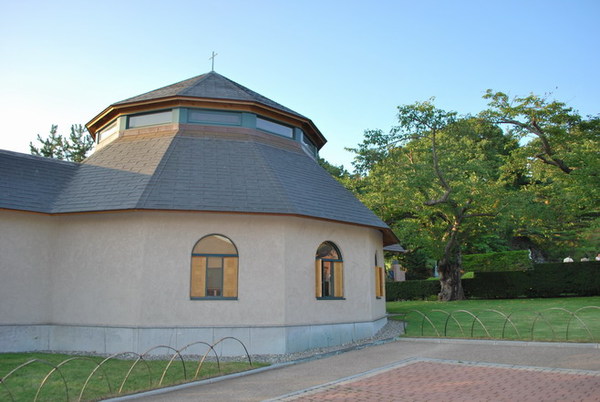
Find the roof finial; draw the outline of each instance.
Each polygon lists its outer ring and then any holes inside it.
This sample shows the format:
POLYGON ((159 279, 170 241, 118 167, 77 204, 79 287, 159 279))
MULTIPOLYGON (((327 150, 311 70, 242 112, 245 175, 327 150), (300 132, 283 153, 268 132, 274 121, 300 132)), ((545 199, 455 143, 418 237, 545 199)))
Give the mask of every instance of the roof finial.
POLYGON ((215 58, 218 54, 213 51, 212 52, 212 56, 208 59, 212 61, 212 66, 211 71, 214 71, 214 60, 215 58))

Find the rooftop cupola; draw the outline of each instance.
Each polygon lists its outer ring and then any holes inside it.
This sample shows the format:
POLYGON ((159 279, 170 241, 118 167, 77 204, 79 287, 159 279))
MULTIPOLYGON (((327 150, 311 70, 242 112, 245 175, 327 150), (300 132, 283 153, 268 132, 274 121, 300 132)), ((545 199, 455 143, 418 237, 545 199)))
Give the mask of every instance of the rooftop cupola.
POLYGON ((326 139, 310 119, 211 70, 207 73, 133 97, 114 103, 93 118, 86 126, 100 148, 122 135, 126 130, 143 127, 166 125, 172 126, 185 125, 204 125, 242 127, 258 130, 301 143, 309 154, 316 156, 318 150, 326 143, 326 139))

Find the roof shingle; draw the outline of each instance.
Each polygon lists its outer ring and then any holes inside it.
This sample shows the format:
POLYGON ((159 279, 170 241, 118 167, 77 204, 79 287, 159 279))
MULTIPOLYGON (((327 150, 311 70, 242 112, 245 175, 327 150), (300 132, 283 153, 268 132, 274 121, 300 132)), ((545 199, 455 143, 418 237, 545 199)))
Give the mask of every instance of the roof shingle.
POLYGON ((218 99, 223 99, 244 101, 260 103, 267 106, 304 118, 306 118, 298 113, 223 76, 213 71, 167 86, 133 97, 114 103, 113 106, 144 101, 159 99, 177 96, 218 99))
POLYGON ((387 229, 384 223, 300 149, 296 151, 255 141, 177 136, 146 138, 135 140, 119 139, 100 150, 81 165, 8 152, 0 152, 0 167, 4 167, 0 182, 0 207, 4 208, 51 213, 66 213, 134 209, 150 209, 288 214, 319 218, 387 229))

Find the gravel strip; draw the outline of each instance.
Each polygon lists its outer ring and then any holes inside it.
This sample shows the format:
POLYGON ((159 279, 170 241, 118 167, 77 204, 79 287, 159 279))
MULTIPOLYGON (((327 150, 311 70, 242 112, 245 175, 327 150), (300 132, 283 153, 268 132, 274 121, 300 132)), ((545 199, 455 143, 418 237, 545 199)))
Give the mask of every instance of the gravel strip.
MULTIPOLYGON (((322 357, 372 345, 395 339, 404 333, 404 322, 388 319, 386 325, 379 330, 373 337, 365 338, 353 342, 335 346, 311 349, 301 352, 285 354, 273 354, 251 355, 252 361, 273 364, 303 360, 322 357)), ((144 360, 170 360, 174 355, 169 354, 144 355, 144 360)), ((66 354, 76 356, 94 356, 108 357, 108 354, 84 352, 59 352, 66 354)), ((220 356, 218 361, 242 361, 247 360, 246 356, 220 356)), ((193 354, 184 354, 180 357, 185 360, 199 361, 204 356, 193 354)), ((139 355, 135 353, 124 353, 117 356, 120 359, 133 360, 137 359, 139 355)), ((210 352, 205 357, 205 361, 217 361, 210 352)), ((44 353, 58 353, 55 351, 38 351, 44 353)))
POLYGON ((282 363, 321 357, 321 355, 329 355, 367 346, 373 344, 395 339, 404 333, 404 322, 393 320, 388 319, 387 324, 376 334, 372 337, 362 339, 357 341, 336 346, 312 349, 301 352, 287 354, 259 355, 251 355, 252 361, 268 363, 271 364, 282 363))

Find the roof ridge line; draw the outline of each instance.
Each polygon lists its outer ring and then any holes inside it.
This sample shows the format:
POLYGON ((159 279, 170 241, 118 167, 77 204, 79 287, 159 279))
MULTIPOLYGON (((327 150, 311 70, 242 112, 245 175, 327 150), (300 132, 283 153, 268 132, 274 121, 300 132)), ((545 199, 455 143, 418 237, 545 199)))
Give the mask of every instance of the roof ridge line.
POLYGON ((160 177, 173 153, 173 144, 177 136, 181 130, 178 130, 171 138, 171 140, 166 150, 156 168, 150 176, 141 195, 139 197, 135 204, 137 208, 144 208, 142 204, 146 202, 152 191, 152 185, 155 180, 160 177))
MULTIPOLYGON (((298 211, 296 201, 292 195, 288 192, 286 187, 281 179, 278 171, 271 164, 263 162, 265 165, 271 176, 277 183, 280 190, 281 196, 286 199, 288 205, 293 206, 294 210, 290 213, 298 214, 298 211)), ((251 144, 255 149, 262 157, 262 161, 268 160, 268 155, 265 154, 262 148, 267 147, 287 152, 294 152, 289 150, 274 146, 270 144, 260 143, 252 141, 251 144)))
MULTIPOLYGON (((119 104, 126 103, 131 99, 137 98, 162 89, 176 86, 185 82, 192 82, 196 80, 200 81, 205 78, 210 73, 206 73, 199 75, 176 82, 175 83, 159 87, 135 96, 131 97, 112 103, 111 105, 115 105, 119 104)), ((179 94, 180 90, 175 93, 179 94)))
MULTIPOLYGON (((208 78, 211 73, 213 73, 219 75, 219 74, 212 71, 210 72, 206 73, 175 83, 168 86, 166 87, 174 86, 187 81, 193 82, 194 83, 190 85, 197 85, 208 78)), ((176 92, 177 95, 182 96, 186 96, 181 94, 181 92, 188 89, 190 87, 188 86, 176 92)))
POLYGON ((283 105, 280 103, 273 100, 272 99, 257 92, 222 75, 213 71, 211 72, 218 75, 224 79, 228 81, 241 90, 245 92, 249 95, 254 97, 263 98, 276 105, 280 108, 291 112, 301 117, 306 118, 305 116, 288 107, 283 105))

